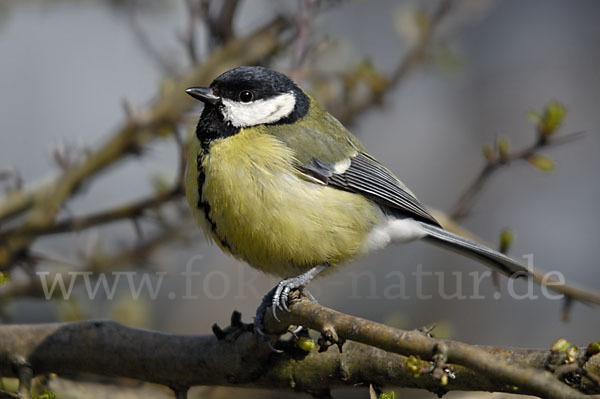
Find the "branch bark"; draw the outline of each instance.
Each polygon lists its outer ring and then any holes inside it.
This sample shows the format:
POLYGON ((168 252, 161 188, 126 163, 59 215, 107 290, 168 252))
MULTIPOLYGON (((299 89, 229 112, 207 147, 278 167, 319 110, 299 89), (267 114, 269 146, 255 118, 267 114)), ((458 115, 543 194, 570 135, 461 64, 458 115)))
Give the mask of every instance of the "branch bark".
MULTIPOLYGON (((224 330, 226 334, 189 336, 134 329, 109 321, 96 321, 31 325, 0 325, 0 375, 15 376, 15 359, 25 360, 36 375, 51 373, 62 375, 89 373, 113 377, 127 377, 165 385, 181 391, 192 385, 213 385, 296 390, 322 395, 335 387, 375 384, 419 388, 441 393, 451 390, 480 390, 532 394, 547 398, 585 398, 587 394, 600 393, 600 388, 584 378, 578 386, 580 393, 554 377, 552 373, 543 371, 551 351, 478 347, 454 341, 431 338, 421 332, 400 330, 337 312, 305 300, 292 303, 290 313, 281 314, 281 322, 274 321, 269 312, 264 324, 269 331, 277 333, 286 331, 289 326, 301 324, 341 339, 352 339, 356 342, 346 342, 341 353, 335 347, 321 353, 314 350, 307 353, 297 349, 275 354, 233 316, 231 326, 224 330), (416 355, 425 360, 433 360, 442 347, 456 377, 443 386, 429 372, 416 376, 405 355, 416 355)), ((597 375, 600 370, 600 356, 596 355, 587 362, 586 370, 597 375)))

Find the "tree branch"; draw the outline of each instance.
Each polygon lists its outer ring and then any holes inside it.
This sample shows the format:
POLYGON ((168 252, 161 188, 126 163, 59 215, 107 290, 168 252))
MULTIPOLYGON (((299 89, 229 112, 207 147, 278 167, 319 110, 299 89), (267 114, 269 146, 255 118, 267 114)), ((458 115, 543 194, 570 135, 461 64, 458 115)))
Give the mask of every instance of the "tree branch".
POLYGON ((209 16, 208 21, 208 25, 212 42, 211 47, 225 43, 233 38, 234 38, 233 21, 239 4, 239 0, 224 0, 223 4, 219 11, 217 16, 212 18, 209 16))
POLYGON ((418 65, 426 58, 429 49, 434 41, 435 33, 441 23, 450 13, 455 2, 448 0, 441 0, 438 6, 431 15, 429 23, 424 27, 420 37, 416 44, 411 48, 401 60, 385 86, 369 95, 365 95, 361 96, 360 101, 350 106, 344 103, 337 113, 336 117, 344 124, 350 124, 356 116, 373 106, 382 104, 384 95, 392 89, 398 86, 403 79, 418 65))
MULTIPOLYGON (((27 361, 35 375, 50 373, 64 374, 90 373, 113 377, 127 377, 174 387, 180 392, 193 385, 216 385, 284 389, 321 394, 335 387, 375 384, 419 388, 441 393, 450 390, 481 390, 531 394, 547 398, 583 398, 587 397, 555 378, 552 373, 543 370, 551 354, 550 350, 533 350, 478 347, 454 341, 431 338, 420 332, 399 330, 352 316, 344 315, 319 305, 303 300, 292 303, 290 313, 280 314, 282 321, 278 323, 268 314, 264 324, 270 332, 285 332, 289 325, 301 324, 326 333, 338 340, 351 339, 357 341, 344 343, 342 354, 333 348, 323 352, 313 350, 307 353, 296 348, 283 353, 272 353, 265 344, 257 340, 246 325, 240 324, 239 315, 234 312, 231 326, 221 331, 220 338, 214 335, 188 336, 134 329, 112 322, 97 321, 32 325, 0 325, 0 375, 15 376, 14 360, 16 356, 27 361), (415 373, 410 359, 402 355, 414 355, 423 360, 432 360, 443 347, 455 377, 444 386, 429 372, 415 373)), ((587 394, 600 393, 600 388, 583 377, 577 388, 587 394)), ((587 361, 584 369, 597 375, 600 370, 600 356, 596 355, 587 361)), ((429 363, 420 361, 426 370, 429 363)))
POLYGON ((582 137, 583 132, 576 132, 565 135, 547 138, 541 136, 531 145, 520 151, 496 158, 489 159, 477 176, 461 196, 457 202, 452 208, 450 215, 452 219, 457 220, 465 216, 472 205, 475 198, 492 175, 502 167, 508 165, 512 162, 517 160, 526 161, 540 149, 550 147, 567 143, 582 137))
MULTIPOLYGON (((21 227, 22 231, 43 229, 54 224, 56 216, 63 205, 83 184, 129 154, 138 152, 142 146, 179 122, 182 114, 193 106, 194 102, 181 94, 185 88, 210 80, 221 72, 241 64, 253 64, 274 53, 279 47, 279 33, 289 25, 279 17, 246 38, 231 41, 204 63, 174 82, 172 89, 163 92, 161 97, 146 110, 129 120, 108 139, 106 143, 93 153, 83 162, 68 169, 58 179, 24 193, 11 194, 4 201, 0 201, 0 221, 6 218, 30 209, 21 227)), ((20 233, 11 236, 0 244, 0 270, 5 269, 21 257, 36 236, 20 233)))
POLYGON ((35 226, 28 228, 13 228, 0 231, 0 240, 6 239, 10 236, 16 234, 33 235, 37 238, 47 235, 57 234, 69 232, 74 232, 110 223, 139 217, 149 210, 157 208, 177 198, 180 198, 183 192, 182 187, 179 185, 167 192, 147 197, 131 203, 120 205, 110 209, 85 215, 66 218, 50 225, 40 226, 35 226))

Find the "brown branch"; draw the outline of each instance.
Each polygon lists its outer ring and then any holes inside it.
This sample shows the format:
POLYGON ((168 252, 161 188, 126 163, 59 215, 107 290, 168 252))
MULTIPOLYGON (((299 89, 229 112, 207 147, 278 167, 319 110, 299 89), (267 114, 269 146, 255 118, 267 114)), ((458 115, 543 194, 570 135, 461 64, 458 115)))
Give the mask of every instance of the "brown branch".
MULTIPOLYGON (((125 267, 134 268, 148 268, 152 263, 152 257, 158 250, 176 242, 183 242, 197 230, 195 223, 188 221, 165 227, 158 233, 130 247, 123 248, 109 255, 99 255, 92 254, 77 265, 73 264, 71 270, 80 272, 87 271, 95 273, 121 270, 125 267)), ((31 273, 28 280, 21 279, 17 280, 11 280, 0 286, 0 307, 6 302, 25 297, 32 298, 46 298, 46 294, 40 279, 35 273, 31 273)), ((72 278, 69 274, 57 271, 50 273, 47 277, 47 281, 54 281, 60 273, 63 281, 68 281, 72 278)), ((63 261, 48 259, 42 259, 50 262, 63 265, 68 264, 63 261)), ((56 289, 52 294, 58 298, 62 293, 56 289)), ((80 284, 84 280, 76 280, 80 284)))
POLYGON ((208 22, 212 45, 221 45, 234 38, 233 21, 236 12, 239 4, 239 0, 225 0, 216 18, 209 18, 208 22))
POLYGON ((184 192, 183 188, 187 158, 187 154, 185 145, 179 134, 175 132, 175 139, 179 153, 178 171, 173 187, 168 191, 155 194, 128 204, 120 205, 110 209, 81 216, 69 217, 47 226, 26 229, 18 227, 0 230, 0 241, 9 239, 10 235, 20 234, 36 236, 37 239, 43 236, 78 231, 111 223, 130 219, 135 221, 149 211, 160 207, 170 202, 181 198, 184 192))
POLYGON ((390 85, 395 86, 411 72, 413 68, 421 62, 427 56, 427 52, 434 38, 435 31, 441 23, 449 14, 453 5, 453 0, 442 0, 435 11, 431 15, 429 23, 424 28, 419 41, 415 47, 409 51, 393 74, 390 80, 390 85))
POLYGON ((457 202, 452 208, 450 215, 452 219, 457 220, 465 216, 473 204, 475 198, 479 193, 492 175, 501 168, 508 165, 514 161, 526 161, 533 155, 542 148, 546 148, 567 143, 582 137, 584 132, 575 132, 566 135, 547 138, 538 138, 536 142, 522 150, 505 156, 492 159, 488 159, 486 164, 482 169, 474 180, 461 196, 457 202))
POLYGON ((164 53, 155 47, 150 38, 138 19, 138 11, 141 4, 137 1, 133 1, 128 6, 129 27, 131 30, 140 47, 147 55, 154 62, 161 72, 169 76, 175 75, 175 65, 166 57, 164 53))
MULTIPOLYGON (((180 120, 183 113, 195 104, 192 100, 181 94, 185 88, 210 80, 223 71, 238 65, 255 63, 274 53, 279 47, 279 33, 289 25, 283 19, 276 19, 245 38, 231 41, 224 47, 214 52, 213 56, 200 66, 173 82, 173 89, 163 92, 161 97, 147 109, 128 121, 109 138, 105 144, 91 154, 81 163, 70 168, 56 180, 23 193, 8 197, 0 203, 0 220, 29 209, 21 228, 25 230, 32 229, 42 229, 55 223, 56 216, 63 205, 83 184, 129 154, 138 152, 141 147, 166 129, 170 129, 180 120)), ((21 257, 36 237, 25 234, 18 234, 0 243, 0 270, 5 269, 21 257)))
MULTIPOLYGON (((292 305, 290 313, 283 314, 280 325, 301 325, 319 331, 324 335, 336 337, 335 340, 344 339, 351 340, 397 354, 418 356, 422 359, 433 360, 438 349, 442 346, 448 362, 469 368, 475 372, 511 388, 513 392, 522 392, 546 398, 585 398, 586 396, 554 378, 551 373, 516 364, 501 358, 481 348, 455 341, 431 338, 421 332, 400 330, 353 316, 342 314, 304 299, 292 305)), ((277 323, 269 317, 265 326, 272 331, 277 331, 277 323)), ((450 388, 442 387, 442 391, 450 388)))
MULTIPOLYGON (((335 347, 321 353, 315 350, 306 353, 296 348, 285 353, 273 353, 239 322, 239 315, 232 317, 232 325, 220 339, 213 335, 198 336, 169 334, 131 328, 112 322, 90 322, 0 326, 0 376, 15 376, 14 360, 17 355, 29 363, 35 375, 54 373, 61 375, 88 373, 112 377, 126 377, 166 385, 181 390, 196 385, 213 385, 293 390, 321 394, 335 387, 375 384, 419 388, 441 393, 450 390, 480 390, 532 394, 547 398, 583 398, 587 397, 557 379, 551 373, 543 370, 550 354, 550 350, 533 350, 478 347, 454 341, 431 338, 419 332, 399 330, 336 312, 306 301, 292 303, 291 313, 282 314, 283 320, 279 324, 269 315, 265 325, 272 331, 285 331, 288 324, 301 324, 323 331, 336 332, 338 337, 356 340, 344 344, 342 354, 335 347), (442 345, 455 376, 444 386, 428 372, 417 375, 405 355, 417 355, 423 360, 431 360, 442 345)), ((587 394, 600 393, 600 388, 584 378, 576 388, 587 394)), ((597 374, 600 367, 600 356, 594 356, 586 363, 586 370, 597 374)))
POLYGON ((375 91, 369 95, 363 95, 358 102, 350 106, 343 104, 336 113, 336 117, 344 124, 350 124, 354 121, 355 117, 373 106, 382 104, 385 94, 400 84, 413 69, 417 66, 425 59, 435 37, 435 33, 442 21, 449 15, 453 5, 456 3, 451 0, 441 0, 438 6, 431 15, 429 23, 425 26, 418 41, 407 53, 400 62, 387 83, 381 90, 375 91))
POLYGON ((196 40, 196 25, 200 16, 202 15, 202 11, 201 4, 196 0, 185 0, 187 16, 187 20, 185 29, 182 33, 178 34, 179 39, 184 46, 191 64, 194 65, 198 63, 197 47, 196 40))
POLYGON ((43 236, 71 232, 76 232, 93 227, 143 216, 149 210, 158 208, 167 203, 182 196, 183 191, 181 186, 178 186, 165 193, 154 195, 131 203, 118 206, 114 208, 81 216, 69 217, 52 224, 41 226, 35 226, 28 228, 13 228, 0 231, 0 241, 17 234, 29 235, 38 238, 43 236))
POLYGON ((319 4, 319 0, 298 0, 299 11, 296 20, 296 36, 294 42, 292 65, 290 76, 292 79, 296 80, 300 69, 305 62, 309 47, 309 39, 311 19, 313 16, 315 7, 319 4))

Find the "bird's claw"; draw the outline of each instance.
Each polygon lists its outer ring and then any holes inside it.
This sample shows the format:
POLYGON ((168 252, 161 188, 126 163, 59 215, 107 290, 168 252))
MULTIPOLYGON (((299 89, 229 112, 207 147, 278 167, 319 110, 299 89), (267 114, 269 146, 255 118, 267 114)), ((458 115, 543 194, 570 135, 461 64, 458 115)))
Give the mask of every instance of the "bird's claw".
MULTIPOLYGON (((290 312, 289 311, 288 303, 289 295, 293 289, 301 289, 304 287, 304 283, 302 279, 294 278, 290 278, 281 281, 277 285, 272 292, 267 293, 267 296, 270 296, 270 301, 272 314, 275 320, 280 321, 277 315, 277 310, 290 312)), ((263 298, 263 303, 265 300, 263 298)))
POLYGON ((280 321, 277 315, 277 311, 280 310, 289 312, 288 302, 290 294, 293 290, 299 289, 306 294, 311 301, 316 302, 313 296, 303 289, 315 276, 328 266, 328 264, 324 264, 316 266, 304 273, 296 277, 285 279, 281 281, 263 297, 261 303, 257 309, 253 324, 255 334, 265 340, 273 351, 278 352, 269 342, 266 335, 263 330, 263 320, 269 306, 271 306, 271 311, 275 320, 280 321))

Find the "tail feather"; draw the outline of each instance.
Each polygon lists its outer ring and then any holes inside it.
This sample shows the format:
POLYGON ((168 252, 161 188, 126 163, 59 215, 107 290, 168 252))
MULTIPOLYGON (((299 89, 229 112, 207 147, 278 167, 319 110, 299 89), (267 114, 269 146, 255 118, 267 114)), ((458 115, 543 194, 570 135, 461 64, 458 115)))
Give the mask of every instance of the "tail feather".
POLYGON ((524 265, 500 253, 485 246, 454 234, 439 227, 427 223, 419 222, 427 234, 424 238, 434 244, 442 246, 466 256, 481 261, 508 276, 512 276, 516 277, 523 276, 531 276, 533 272, 524 265))

